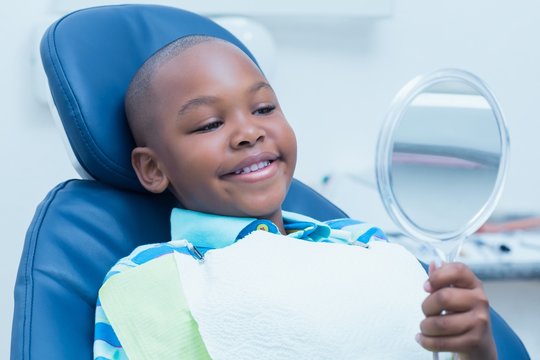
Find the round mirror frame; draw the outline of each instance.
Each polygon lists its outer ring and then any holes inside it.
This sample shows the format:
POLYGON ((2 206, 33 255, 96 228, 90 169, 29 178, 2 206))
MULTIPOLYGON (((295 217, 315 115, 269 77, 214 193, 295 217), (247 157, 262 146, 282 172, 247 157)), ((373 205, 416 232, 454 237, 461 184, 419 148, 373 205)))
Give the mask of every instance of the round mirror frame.
POLYGON ((500 197, 508 168, 509 150, 509 136, 503 115, 497 101, 492 93, 480 78, 466 71, 458 69, 441 69, 430 73, 419 76, 410 81, 398 92, 393 101, 383 124, 378 140, 375 161, 377 184, 381 199, 388 213, 394 222, 405 234, 422 241, 431 242, 435 240, 450 241, 463 239, 476 231, 488 218, 494 209, 500 197), (462 227, 454 231, 444 232, 438 232, 419 229, 408 217, 406 213, 400 207, 392 188, 392 159, 394 131, 414 99, 427 88, 444 81, 462 81, 483 96, 491 107, 498 126, 501 145, 501 155, 497 177, 492 193, 488 200, 480 210, 462 227))

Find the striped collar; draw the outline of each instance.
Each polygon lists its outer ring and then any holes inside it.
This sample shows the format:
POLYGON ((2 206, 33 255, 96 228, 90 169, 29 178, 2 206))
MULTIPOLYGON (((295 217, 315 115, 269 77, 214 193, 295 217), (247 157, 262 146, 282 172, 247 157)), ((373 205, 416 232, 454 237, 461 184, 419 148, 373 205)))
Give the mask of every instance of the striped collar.
MULTIPOLYGON (((277 226, 268 220, 261 220, 254 218, 233 217, 203 213, 185 209, 175 208, 171 214, 171 240, 177 240, 186 239, 200 250, 205 251, 209 249, 222 248, 232 244, 256 230, 263 230, 275 233, 279 233, 277 226)), ((311 241, 324 241, 331 236, 332 231, 329 225, 304 215, 291 212, 282 211, 284 226, 288 236, 311 241)))

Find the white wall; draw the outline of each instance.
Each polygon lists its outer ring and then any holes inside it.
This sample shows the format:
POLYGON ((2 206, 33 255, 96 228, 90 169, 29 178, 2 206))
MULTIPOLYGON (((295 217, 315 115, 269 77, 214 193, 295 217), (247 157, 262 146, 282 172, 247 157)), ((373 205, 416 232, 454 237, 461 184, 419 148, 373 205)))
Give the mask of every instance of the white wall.
MULTIPOLYGON (((534 0, 515 2, 498 0, 456 1, 397 0, 393 16, 380 20, 328 19, 295 20, 261 19, 276 36, 279 56, 274 84, 290 121, 296 130, 299 138, 299 161, 297 177, 315 185, 325 173, 358 171, 371 166, 377 131, 395 92, 413 76, 442 67, 461 67, 476 73, 489 84, 501 103, 511 132, 512 148, 512 163, 505 192, 501 204, 502 209, 520 211, 540 211, 540 166, 538 161, 540 128, 539 117, 540 51, 536 41, 540 32, 540 3, 534 0)), ((0 163, 4 166, 1 178, 0 229, 3 241, 3 250, 0 254, 2 269, 0 273, 0 358, 8 358, 13 300, 12 291, 25 232, 37 204, 51 187, 64 179, 75 176, 64 153, 62 144, 45 106, 35 101, 33 91, 35 83, 31 68, 34 30, 40 18, 48 12, 50 4, 42 0, 11 1, 0 8, 0 35, 2 39, 2 55, 0 59, 0 163)))

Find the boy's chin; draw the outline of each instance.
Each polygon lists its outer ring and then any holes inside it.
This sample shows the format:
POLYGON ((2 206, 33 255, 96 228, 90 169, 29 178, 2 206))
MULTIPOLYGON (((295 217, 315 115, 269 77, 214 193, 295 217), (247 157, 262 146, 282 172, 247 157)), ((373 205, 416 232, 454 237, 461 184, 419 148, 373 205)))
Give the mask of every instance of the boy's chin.
POLYGON ((243 215, 238 215, 241 217, 248 217, 252 218, 263 219, 274 220, 277 216, 281 216, 281 204, 278 204, 280 205, 275 207, 264 209, 259 209, 261 208, 253 209, 244 209, 242 212, 243 215))
POLYGON ((279 198, 274 201, 270 202, 267 201, 263 203, 254 201, 247 204, 238 204, 237 210, 239 211, 232 216, 245 217, 273 220, 277 217, 281 217, 281 210, 282 202, 279 198))

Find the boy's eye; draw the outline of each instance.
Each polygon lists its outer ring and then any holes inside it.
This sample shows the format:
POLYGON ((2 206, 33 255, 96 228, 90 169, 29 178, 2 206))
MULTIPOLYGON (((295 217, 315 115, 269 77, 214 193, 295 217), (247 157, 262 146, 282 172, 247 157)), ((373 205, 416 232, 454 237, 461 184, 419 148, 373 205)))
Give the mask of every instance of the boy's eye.
POLYGON ((195 132, 208 132, 216 129, 220 127, 223 123, 223 121, 214 121, 212 122, 207 124, 200 127, 195 130, 195 132))
POLYGON ((275 108, 276 108, 275 105, 266 105, 258 108, 252 113, 255 115, 266 115, 272 113, 275 108))

